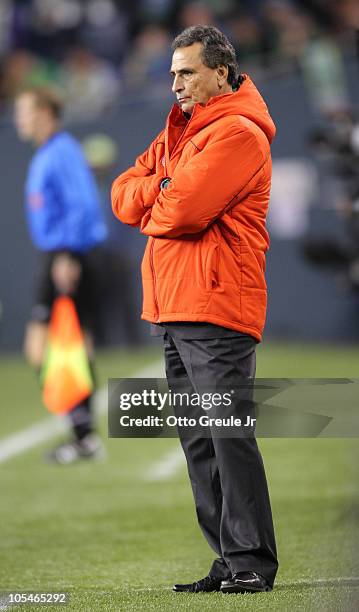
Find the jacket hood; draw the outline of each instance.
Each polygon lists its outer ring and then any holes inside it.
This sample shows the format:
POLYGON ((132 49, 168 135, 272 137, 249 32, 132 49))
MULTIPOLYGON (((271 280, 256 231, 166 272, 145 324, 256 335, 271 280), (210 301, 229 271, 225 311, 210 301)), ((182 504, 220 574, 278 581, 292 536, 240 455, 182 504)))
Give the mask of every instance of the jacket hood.
MULTIPOLYGON (((240 115, 245 117, 255 123, 266 135, 270 144, 274 138, 276 129, 267 107, 261 95, 248 75, 243 74, 245 79, 238 90, 235 92, 212 97, 205 106, 195 105, 190 121, 192 129, 196 131, 223 117, 233 115, 240 115)), ((172 125, 178 125, 183 122, 183 114, 179 106, 175 104, 170 114, 169 120, 172 125)))

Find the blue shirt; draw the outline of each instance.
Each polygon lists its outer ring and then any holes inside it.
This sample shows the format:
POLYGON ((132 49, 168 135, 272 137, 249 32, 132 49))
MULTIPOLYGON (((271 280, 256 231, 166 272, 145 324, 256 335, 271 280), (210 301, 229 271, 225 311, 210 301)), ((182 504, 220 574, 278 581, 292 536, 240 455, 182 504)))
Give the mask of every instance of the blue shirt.
POLYGON ((25 189, 26 211, 32 241, 37 248, 43 251, 69 250, 79 252, 86 252, 106 239, 107 231, 100 205, 100 200, 95 181, 79 144, 71 135, 65 132, 57 132, 36 151, 30 163, 25 189))

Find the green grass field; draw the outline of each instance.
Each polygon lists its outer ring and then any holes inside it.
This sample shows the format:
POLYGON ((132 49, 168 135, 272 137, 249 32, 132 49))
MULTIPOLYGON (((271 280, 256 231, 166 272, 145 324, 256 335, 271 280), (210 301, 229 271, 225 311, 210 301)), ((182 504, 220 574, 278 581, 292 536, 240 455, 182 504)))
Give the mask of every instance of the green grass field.
MULTIPOLYGON (((1 536, 0 591, 68 591, 71 601, 64 609, 70 611, 156 611, 259 610, 350 611, 359 609, 359 564, 358 439, 264 439, 259 441, 267 470, 276 528, 280 565, 275 591, 260 595, 178 594, 170 592, 175 581, 191 581, 206 574, 213 556, 197 526, 191 492, 184 463, 167 481, 149 481, 146 477, 152 466, 178 445, 177 439, 153 440, 106 440, 108 455, 106 462, 60 467, 48 465, 42 459, 43 452, 53 441, 21 454, 0 465, 1 479, 0 514, 1 536)), ((358 377, 358 350, 348 347, 280 345, 267 343, 258 349, 258 377, 358 377)), ((45 418, 46 414, 40 405, 36 380, 21 358, 14 356, 0 359, 1 439, 45 418)), ((101 385, 111 376, 125 376, 161 358, 160 351, 150 347, 142 351, 112 351, 98 354, 98 371, 101 385)), ((41 611, 59 609, 54 606, 25 605, 12 609, 41 611)), ((104 416, 99 425, 106 438, 106 420, 104 416)))

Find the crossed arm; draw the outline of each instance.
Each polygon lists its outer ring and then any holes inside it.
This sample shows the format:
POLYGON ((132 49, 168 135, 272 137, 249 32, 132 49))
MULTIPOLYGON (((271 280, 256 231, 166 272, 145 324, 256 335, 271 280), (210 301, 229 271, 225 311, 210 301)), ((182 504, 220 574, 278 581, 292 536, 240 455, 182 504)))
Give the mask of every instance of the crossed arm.
MULTIPOLYGON (((116 191, 117 199, 113 200, 113 210, 121 220, 132 225, 140 225, 142 233, 150 236, 176 238, 186 234, 194 234, 204 230, 252 188, 265 161, 259 142, 252 132, 241 129, 238 125, 234 125, 229 135, 221 136, 214 140, 182 166, 177 166, 171 178, 171 182, 165 190, 159 190, 162 177, 157 174, 149 174, 149 158, 138 158, 136 165, 118 178, 121 182, 116 191)), ((117 184, 115 180, 113 195, 117 184)))
POLYGON ((111 196, 112 202, 112 209, 116 217, 124 223, 132 226, 136 226, 140 225, 142 218, 149 207, 152 207, 160 192, 160 183, 165 174, 156 173, 156 149, 164 140, 164 134, 162 131, 146 151, 136 159, 135 165, 117 177, 112 186, 111 196))

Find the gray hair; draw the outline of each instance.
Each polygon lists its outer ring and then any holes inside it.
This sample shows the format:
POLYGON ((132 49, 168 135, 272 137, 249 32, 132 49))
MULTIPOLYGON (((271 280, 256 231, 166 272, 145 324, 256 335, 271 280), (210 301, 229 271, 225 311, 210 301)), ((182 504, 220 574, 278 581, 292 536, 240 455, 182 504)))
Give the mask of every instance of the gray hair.
POLYGON ((241 82, 235 49, 226 36, 214 26, 200 25, 188 27, 175 38, 172 44, 172 49, 175 50, 178 48, 190 46, 198 41, 203 44, 202 55, 202 61, 208 67, 214 69, 221 65, 228 66, 228 75, 227 80, 229 84, 235 87, 241 82))

